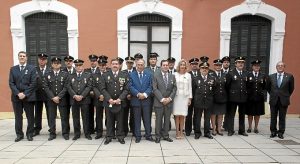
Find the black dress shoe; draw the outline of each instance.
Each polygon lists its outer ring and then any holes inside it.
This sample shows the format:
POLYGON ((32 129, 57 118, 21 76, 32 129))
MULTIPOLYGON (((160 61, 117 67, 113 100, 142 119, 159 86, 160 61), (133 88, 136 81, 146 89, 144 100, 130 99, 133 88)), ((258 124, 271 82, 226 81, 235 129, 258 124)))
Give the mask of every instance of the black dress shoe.
POLYGON ((63 135, 63 137, 65 140, 69 140, 69 135, 63 135))
POLYGON ((18 136, 15 140, 15 142, 18 142, 22 140, 23 139, 25 138, 22 136, 18 136))
POLYGON ((40 131, 36 131, 33 133, 33 137, 39 135, 40 133, 40 131))
POLYGON ((223 133, 222 133, 218 131, 217 130, 217 134, 221 136, 223 136, 223 133))
POLYGON ((215 136, 216 136, 217 133, 216 132, 212 132, 212 135, 215 136))
POLYGON ((238 134, 244 136, 248 136, 248 134, 244 132, 238 132, 238 134))
POLYGON ((173 140, 171 138, 168 137, 166 138, 163 139, 169 142, 173 142, 173 140))
POLYGON ((270 138, 272 138, 276 137, 276 133, 271 133, 270 138))
POLYGON ((104 141, 104 145, 105 145, 109 144, 112 140, 113 139, 106 138, 105 143, 104 141))
POLYGON ((247 133, 251 133, 251 129, 249 129, 248 128, 247 133))
POLYGON ((72 140, 76 140, 80 138, 80 137, 81 136, 77 135, 75 136, 74 136, 72 140))
POLYGON ((154 140, 151 136, 150 137, 146 137, 146 140, 153 142, 154 140))
POLYGON ((87 140, 92 140, 92 137, 89 135, 85 135, 85 138, 89 139, 87 140))
POLYGON ((33 141, 33 137, 30 135, 28 136, 27 137, 28 142, 29 141, 33 141))
POLYGON ((235 132, 228 131, 228 136, 232 136, 234 133, 235 132))
POLYGON ((207 134, 203 136, 206 137, 209 139, 213 139, 213 138, 210 134, 207 134))
POLYGON ((142 138, 136 138, 135 143, 140 143, 141 139, 142 138))
POLYGON ((125 144, 125 140, 123 139, 118 139, 118 140, 121 144, 125 144))
POLYGON ((254 133, 258 134, 260 132, 256 129, 254 129, 254 133))
POLYGON ((97 134, 95 137, 95 139, 99 139, 102 138, 102 134, 97 134))
POLYGON ((191 133, 189 132, 184 133, 187 135, 185 136, 190 136, 191 133))
POLYGON ((50 138, 49 136, 48 141, 54 140, 56 137, 56 135, 50 135, 50 138))
POLYGON ((278 136, 278 138, 283 139, 284 139, 284 138, 283 134, 279 133, 278 136))
POLYGON ((155 143, 160 143, 160 138, 156 138, 155 141, 155 143))
POLYGON ((201 135, 199 134, 195 134, 195 138, 194 136, 195 139, 199 139, 201 135))

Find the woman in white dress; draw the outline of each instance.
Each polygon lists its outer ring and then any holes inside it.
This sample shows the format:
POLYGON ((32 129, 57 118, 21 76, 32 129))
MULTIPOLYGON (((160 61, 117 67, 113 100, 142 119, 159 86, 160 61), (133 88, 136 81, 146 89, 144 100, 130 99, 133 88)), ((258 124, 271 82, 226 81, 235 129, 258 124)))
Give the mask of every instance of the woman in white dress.
POLYGON ((176 132, 176 139, 180 139, 184 137, 183 132, 184 124, 185 120, 185 116, 187 116, 188 111, 188 107, 191 103, 192 95, 192 81, 190 73, 188 73, 188 67, 187 62, 183 58, 178 64, 177 68, 177 72, 174 73, 176 79, 177 89, 176 95, 174 99, 173 114, 175 116, 176 132))

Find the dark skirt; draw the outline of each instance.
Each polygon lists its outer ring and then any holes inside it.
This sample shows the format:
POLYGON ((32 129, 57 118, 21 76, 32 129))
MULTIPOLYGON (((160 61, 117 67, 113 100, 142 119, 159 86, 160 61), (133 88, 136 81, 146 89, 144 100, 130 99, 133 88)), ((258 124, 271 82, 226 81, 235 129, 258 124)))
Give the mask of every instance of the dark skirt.
POLYGON ((264 101, 248 101, 246 111, 246 115, 257 116, 264 115, 265 113, 265 106, 264 101))
POLYGON ((214 103, 213 106, 211 114, 216 115, 222 115, 226 113, 227 103, 214 103))

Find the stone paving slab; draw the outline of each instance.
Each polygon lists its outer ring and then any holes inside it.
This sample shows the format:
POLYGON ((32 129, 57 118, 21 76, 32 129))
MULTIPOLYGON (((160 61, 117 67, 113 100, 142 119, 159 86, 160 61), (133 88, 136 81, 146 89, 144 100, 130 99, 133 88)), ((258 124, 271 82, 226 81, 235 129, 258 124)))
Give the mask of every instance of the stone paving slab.
MULTIPOLYGON (((259 134, 249 133, 248 137, 241 136, 236 134, 230 138, 225 131, 223 136, 216 135, 213 139, 208 139, 202 136, 197 140, 194 139, 194 135, 184 137, 184 139, 176 140, 174 127, 170 132, 170 137, 175 141, 171 143, 163 140, 158 144, 148 141, 143 138, 140 143, 135 143, 135 138, 130 135, 125 138, 126 143, 122 145, 114 139, 109 145, 104 145, 104 138, 95 140, 92 134, 93 140, 87 140, 83 135, 76 141, 71 140, 73 136, 73 131, 71 130, 70 140, 66 141, 61 136, 61 127, 57 127, 58 134, 56 139, 52 141, 48 141, 48 129, 46 119, 43 120, 43 128, 39 136, 34 137, 34 141, 30 142, 25 139, 17 143, 14 142, 15 136, 13 119, 8 119, 0 120, 0 164, 8 164, 12 163, 23 164, 42 164, 55 163, 59 164, 63 163, 96 164, 100 163, 127 164, 145 164, 149 163, 153 164, 176 163, 300 163, 300 145, 285 145, 275 141, 280 138, 269 138, 269 118, 262 118, 259 127, 259 134)), ((300 118, 288 118, 285 136, 285 140, 291 140, 300 143, 300 118)), ((61 122, 57 119, 57 126, 61 122)), ((172 125, 174 126, 174 121, 172 118, 172 125)), ((26 124, 24 120, 24 130, 26 124)))

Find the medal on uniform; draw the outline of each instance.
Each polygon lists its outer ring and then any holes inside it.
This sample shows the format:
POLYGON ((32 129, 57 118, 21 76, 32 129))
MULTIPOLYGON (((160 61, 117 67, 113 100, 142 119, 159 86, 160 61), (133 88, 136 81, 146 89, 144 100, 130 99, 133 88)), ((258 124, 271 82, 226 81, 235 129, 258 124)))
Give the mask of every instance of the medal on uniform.
MULTIPOLYGON (((119 78, 120 87, 122 88, 125 82, 125 78, 119 78)), ((122 89, 121 88, 121 90, 122 90, 122 89)))
POLYGON ((48 77, 49 81, 51 77, 49 74, 48 77))
POLYGON ((97 81, 100 79, 97 77, 96 80, 97 81))
POLYGON ((198 84, 200 84, 200 82, 202 81, 198 80, 198 84))
POLYGON ((73 79, 72 77, 72 84, 75 80, 74 77, 73 79))

